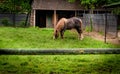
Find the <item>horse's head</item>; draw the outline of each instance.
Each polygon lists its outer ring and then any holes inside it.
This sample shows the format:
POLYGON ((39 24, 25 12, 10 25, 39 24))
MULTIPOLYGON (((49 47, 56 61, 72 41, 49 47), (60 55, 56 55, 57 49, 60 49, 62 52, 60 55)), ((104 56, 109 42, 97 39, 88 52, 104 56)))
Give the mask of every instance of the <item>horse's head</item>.
POLYGON ((54 30, 54 34, 53 39, 57 39, 59 36, 59 34, 57 30, 54 30))
POLYGON ((60 31, 62 30, 65 24, 65 22, 68 20, 65 18, 61 18, 56 25, 54 29, 54 34, 53 39, 57 39, 59 36, 60 31))

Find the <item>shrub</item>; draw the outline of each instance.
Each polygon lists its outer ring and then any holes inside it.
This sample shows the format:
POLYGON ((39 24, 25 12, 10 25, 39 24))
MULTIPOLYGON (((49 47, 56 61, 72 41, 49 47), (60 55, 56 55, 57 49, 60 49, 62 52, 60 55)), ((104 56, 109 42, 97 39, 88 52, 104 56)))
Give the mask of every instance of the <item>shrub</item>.
POLYGON ((20 20, 18 28, 19 27, 25 27, 25 21, 21 21, 20 20))
POLYGON ((90 26, 86 26, 85 29, 86 32, 91 32, 91 27, 90 26))
POLYGON ((120 25, 118 25, 117 29, 120 30, 120 25))
POLYGON ((9 22, 9 18, 3 18, 1 21, 1 22, 3 25, 4 26, 11 26, 11 23, 9 22))
POLYGON ((87 27, 86 25, 85 31, 90 32, 94 31, 93 30, 93 25, 92 18, 90 18, 90 23, 87 27))

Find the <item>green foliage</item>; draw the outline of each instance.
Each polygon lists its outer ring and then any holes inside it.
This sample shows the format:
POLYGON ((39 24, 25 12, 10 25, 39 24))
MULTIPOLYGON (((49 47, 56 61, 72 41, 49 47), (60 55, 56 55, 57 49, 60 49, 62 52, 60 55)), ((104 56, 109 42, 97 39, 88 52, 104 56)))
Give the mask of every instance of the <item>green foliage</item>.
POLYGON ((68 0, 68 2, 75 2, 77 0, 68 0))
POLYGON ((120 30, 120 23, 117 28, 117 30, 120 30))
POLYGON ((0 3, 0 11, 3 12, 11 12, 18 13, 27 12, 31 10, 31 7, 29 3, 30 0, 4 0, 4 1, 0 3))
POLYGON ((2 25, 7 26, 11 26, 10 20, 7 18, 3 18, 1 21, 2 25))
POLYGON ((116 8, 115 7, 112 11, 112 13, 117 14, 115 15, 120 15, 120 7, 116 8))
MULTIPOLYGON (((88 9, 94 9, 98 7, 100 8, 101 7, 104 5, 113 3, 118 2, 120 1, 118 0, 79 0, 81 5, 85 8, 88 9)), ((75 2, 77 0, 68 0, 68 2, 75 2)))
POLYGON ((91 33, 93 31, 93 27, 92 16, 90 19, 90 23, 91 33))
POLYGON ((86 26, 85 31, 87 32, 91 32, 91 27, 90 26, 86 26))
POLYGON ((119 0, 106 0, 106 4, 110 4, 118 2, 120 2, 119 0))
POLYGON ((25 27, 25 21, 20 21, 17 26, 18 27, 25 27))
POLYGON ((95 7, 97 4, 98 0, 81 0, 81 4, 87 9, 95 9, 95 7))
POLYGON ((86 25, 85 31, 88 32, 92 32, 93 31, 93 27, 92 18, 90 18, 90 23, 87 27, 86 25))

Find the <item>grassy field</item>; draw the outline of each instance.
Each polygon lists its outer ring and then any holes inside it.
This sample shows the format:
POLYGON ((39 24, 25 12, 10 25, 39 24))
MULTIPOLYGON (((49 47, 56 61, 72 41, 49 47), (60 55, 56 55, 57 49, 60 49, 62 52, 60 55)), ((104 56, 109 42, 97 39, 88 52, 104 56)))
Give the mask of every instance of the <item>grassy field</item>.
POLYGON ((0 48, 120 48, 120 46, 119 45, 107 44, 103 43, 105 42, 95 40, 89 37, 85 36, 85 37, 82 41, 77 39, 77 33, 69 31, 66 31, 64 36, 66 37, 63 39, 57 38, 59 39, 54 40, 53 37, 53 29, 47 28, 20 28, 4 27, 0 27, 0 48))
MULTIPOLYGON (((120 54, 98 54, 92 55, 94 54, 89 54, 83 55, 84 54, 80 55, 0 55, 0 74, 120 74, 120 54)), ((65 39, 61 39, 59 38, 55 40, 54 41, 52 37, 53 35, 53 29, 43 28, 44 29, 38 28, 20 28, 4 27, 0 27, 0 48, 120 48, 120 46, 111 44, 105 44, 104 42, 98 41, 86 36, 82 41, 77 39, 77 33, 69 31, 66 31, 65 34, 65 39)))
POLYGON ((18 55, 0 55, 0 74, 120 74, 120 54, 112 54, 96 55, 92 55, 88 54, 90 55, 18 55))

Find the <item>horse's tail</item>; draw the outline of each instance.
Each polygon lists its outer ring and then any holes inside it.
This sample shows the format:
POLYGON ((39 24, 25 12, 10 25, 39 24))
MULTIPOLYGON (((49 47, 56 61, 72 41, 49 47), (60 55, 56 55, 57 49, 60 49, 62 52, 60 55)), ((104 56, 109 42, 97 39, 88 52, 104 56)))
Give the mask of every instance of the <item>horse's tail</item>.
POLYGON ((79 18, 80 25, 81 31, 82 33, 83 31, 83 23, 81 19, 79 18))

